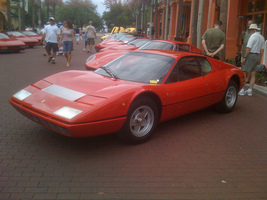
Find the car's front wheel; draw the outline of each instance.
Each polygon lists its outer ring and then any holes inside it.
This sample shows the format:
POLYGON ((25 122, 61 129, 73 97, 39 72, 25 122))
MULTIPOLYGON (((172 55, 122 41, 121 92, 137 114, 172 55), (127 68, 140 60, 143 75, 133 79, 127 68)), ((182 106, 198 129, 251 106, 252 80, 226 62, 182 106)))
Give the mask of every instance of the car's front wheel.
POLYGON ((235 81, 231 80, 230 80, 227 87, 226 91, 223 98, 215 107, 216 110, 223 113, 227 113, 231 112, 234 108, 235 105, 237 101, 238 95, 238 87, 235 81))
POLYGON ((131 144, 138 144, 144 142, 148 139, 155 128, 158 120, 158 109, 156 103, 149 97, 140 97, 132 103, 129 110, 127 115, 127 119, 122 129, 118 132, 118 136, 125 142, 131 144))

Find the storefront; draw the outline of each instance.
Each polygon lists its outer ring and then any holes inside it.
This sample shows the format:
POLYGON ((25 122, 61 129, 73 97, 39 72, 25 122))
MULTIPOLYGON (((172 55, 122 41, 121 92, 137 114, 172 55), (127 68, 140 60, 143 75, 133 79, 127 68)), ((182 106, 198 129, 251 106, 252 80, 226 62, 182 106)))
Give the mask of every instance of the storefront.
MULTIPOLYGON (((242 31, 246 29, 247 20, 252 19, 258 24, 261 29, 262 34, 267 40, 267 4, 266 0, 228 0, 228 10, 226 30, 226 58, 233 58, 236 56, 236 52, 239 51, 242 45, 241 40, 242 31)), ((156 34, 157 32, 156 38, 162 39, 175 40, 176 36, 178 15, 179 9, 179 0, 165 0, 167 1, 158 0, 158 11, 157 9, 158 18, 157 16, 158 21, 156 27, 157 27, 156 34)), ((202 36, 207 29, 213 27, 216 20, 220 19, 220 15, 221 7, 220 9, 221 1, 219 0, 204 0, 204 5, 202 27, 202 36)), ((193 12, 192 4, 192 0, 183 0, 182 13, 181 35, 179 36, 184 41, 191 43, 192 14, 193 12)), ((155 15, 156 13, 154 8, 153 17, 153 22, 155 25, 155 15)))

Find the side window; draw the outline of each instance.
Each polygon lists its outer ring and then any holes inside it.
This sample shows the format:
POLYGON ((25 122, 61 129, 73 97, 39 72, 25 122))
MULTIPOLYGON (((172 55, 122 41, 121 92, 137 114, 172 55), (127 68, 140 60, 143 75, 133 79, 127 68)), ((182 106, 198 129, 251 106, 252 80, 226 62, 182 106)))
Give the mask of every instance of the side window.
POLYGON ((177 52, 178 51, 182 51, 189 52, 190 50, 190 49, 189 45, 181 44, 177 44, 176 47, 177 52))
POLYGON ((199 61, 203 75, 206 75, 210 73, 212 69, 211 65, 210 64, 207 59, 203 57, 199 57, 199 59, 198 57, 199 61))
POLYGON ((181 58, 178 62, 178 80, 181 81, 187 80, 203 76, 200 70, 199 66, 195 58, 196 57, 183 57, 185 58, 181 58))
POLYGON ((175 66, 170 74, 167 79, 165 83, 173 83, 178 82, 178 67, 176 63, 176 66, 175 66))

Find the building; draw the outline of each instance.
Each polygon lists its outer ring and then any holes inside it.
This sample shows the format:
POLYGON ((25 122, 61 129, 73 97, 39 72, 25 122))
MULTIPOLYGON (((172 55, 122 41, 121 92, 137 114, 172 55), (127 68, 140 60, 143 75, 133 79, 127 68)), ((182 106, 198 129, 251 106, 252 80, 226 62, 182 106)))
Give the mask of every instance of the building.
POLYGON ((6 0, 0 0, 0 31, 4 30, 7 25, 7 12, 6 14, 7 9, 6 0))
MULTIPOLYGON (((242 46, 241 41, 242 31, 246 30, 246 24, 249 19, 252 19, 260 26, 262 35, 267 39, 267 0, 228 0, 228 6, 226 32, 226 51, 225 58, 234 58, 242 46)), ((177 31, 177 24, 179 12, 179 0, 152 0, 152 13, 151 13, 153 25, 156 29, 156 38, 162 39, 175 40, 177 37, 176 33, 177 31), (157 6, 155 1, 158 1, 157 6)), ((202 36, 207 28, 212 28, 216 20, 220 19, 221 0, 204 0, 202 27, 202 36)), ((191 43, 192 37, 191 38, 192 17, 193 5, 192 7, 193 0, 183 0, 182 11, 181 33, 180 37, 185 41, 191 43)), ((195 2, 200 2, 200 0, 195 2)))

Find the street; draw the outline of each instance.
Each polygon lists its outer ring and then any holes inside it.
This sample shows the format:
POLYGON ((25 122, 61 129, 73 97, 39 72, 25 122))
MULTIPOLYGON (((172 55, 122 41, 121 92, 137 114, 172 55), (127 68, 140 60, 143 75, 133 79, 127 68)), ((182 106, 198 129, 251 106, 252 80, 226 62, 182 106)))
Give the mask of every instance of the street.
POLYGON ((47 63, 48 56, 43 56, 43 47, 39 46, 17 53, 0 54, 0 103, 0 199, 82 199, 137 200, 141 199, 148 200, 190 200, 241 199, 262 200, 267 198, 267 97, 254 93, 252 97, 239 97, 237 104, 233 112, 228 114, 220 114, 209 108, 159 124, 151 140, 141 145, 127 145, 123 143, 113 134, 88 138, 69 138, 56 133, 41 126, 21 115, 9 104, 8 99, 19 90, 32 83, 52 74, 66 70, 85 70, 84 64, 89 55, 83 50, 85 42, 80 40, 80 44, 75 45, 70 66, 66 67, 66 60, 64 56, 60 55, 56 57, 56 64, 47 63))

